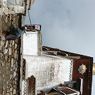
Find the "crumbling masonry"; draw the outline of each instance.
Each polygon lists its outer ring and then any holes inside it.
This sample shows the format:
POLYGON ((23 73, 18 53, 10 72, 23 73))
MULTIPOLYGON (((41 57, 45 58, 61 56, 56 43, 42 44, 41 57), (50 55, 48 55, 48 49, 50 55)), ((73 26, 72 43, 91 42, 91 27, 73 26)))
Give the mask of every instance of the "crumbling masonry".
MULTIPOLYGON (((0 95, 20 95, 20 84, 19 86, 20 82, 19 84, 20 80, 20 37, 19 39, 13 40, 6 40, 0 39, 0 95)), ((11 20, 13 24, 18 27, 20 26, 19 24, 20 20, 19 19, 21 18, 17 15, 6 15, 8 16, 1 17, 0 20, 0 33, 1 35, 5 34, 3 33, 6 28, 7 30, 7 27, 11 25, 11 20)))

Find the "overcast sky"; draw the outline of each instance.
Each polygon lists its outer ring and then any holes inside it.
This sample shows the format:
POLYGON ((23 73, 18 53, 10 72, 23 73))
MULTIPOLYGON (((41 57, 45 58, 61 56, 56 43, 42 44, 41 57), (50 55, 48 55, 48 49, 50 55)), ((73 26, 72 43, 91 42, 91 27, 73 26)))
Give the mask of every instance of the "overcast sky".
MULTIPOLYGON (((35 2, 31 9, 30 13, 32 22, 34 25, 34 23, 37 24, 37 23, 42 25, 43 43, 43 45, 52 46, 50 47, 55 47, 69 51, 84 54, 89 55, 94 57, 95 59, 95 46, 94 42, 95 38, 95 0, 35 0, 35 2)), ((26 17, 26 23, 29 23, 28 17, 26 17)))

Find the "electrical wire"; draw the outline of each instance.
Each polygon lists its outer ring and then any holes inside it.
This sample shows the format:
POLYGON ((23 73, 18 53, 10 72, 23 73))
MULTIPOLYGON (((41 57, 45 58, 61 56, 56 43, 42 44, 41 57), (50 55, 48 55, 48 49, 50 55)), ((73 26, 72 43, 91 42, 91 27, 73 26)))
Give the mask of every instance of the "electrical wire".
POLYGON ((30 14, 29 9, 28 12, 28 16, 30 24, 31 26, 32 24, 30 14))
POLYGON ((35 0, 29 0, 28 5, 28 10, 30 10, 31 6, 34 4, 35 0))
POLYGON ((35 0, 32 0, 32 4, 34 4, 35 0))
POLYGON ((30 0, 31 5, 30 3, 29 5, 28 12, 28 16, 30 24, 31 26, 32 24, 30 14, 29 9, 30 11, 30 6, 36 1, 34 0, 30 0))

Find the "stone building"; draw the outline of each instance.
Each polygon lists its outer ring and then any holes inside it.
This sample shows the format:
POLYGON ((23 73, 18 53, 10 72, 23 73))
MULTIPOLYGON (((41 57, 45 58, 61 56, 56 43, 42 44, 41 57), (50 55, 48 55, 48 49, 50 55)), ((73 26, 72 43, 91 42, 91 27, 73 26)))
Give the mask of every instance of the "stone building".
POLYGON ((19 84, 20 80, 20 58, 21 60, 20 53, 20 38, 13 40, 6 40, 2 39, 2 36, 4 36, 4 32, 6 28, 7 30, 7 27, 11 25, 11 20, 13 24, 14 23, 15 26, 20 27, 20 16, 18 15, 5 15, 7 16, 2 16, 0 19, 0 25, 1 23, 0 28, 1 28, 0 35, 1 35, 0 42, 0 95, 20 95, 20 82, 19 84))

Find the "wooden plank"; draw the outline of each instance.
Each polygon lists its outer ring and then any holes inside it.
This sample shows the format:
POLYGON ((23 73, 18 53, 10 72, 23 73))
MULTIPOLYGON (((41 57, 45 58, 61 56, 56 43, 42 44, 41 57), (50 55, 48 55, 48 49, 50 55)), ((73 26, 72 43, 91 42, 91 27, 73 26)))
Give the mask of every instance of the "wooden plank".
POLYGON ((27 79, 28 83, 28 95, 35 95, 35 86, 36 88, 35 84, 36 85, 35 83, 36 81, 34 76, 31 76, 31 77, 27 79))

